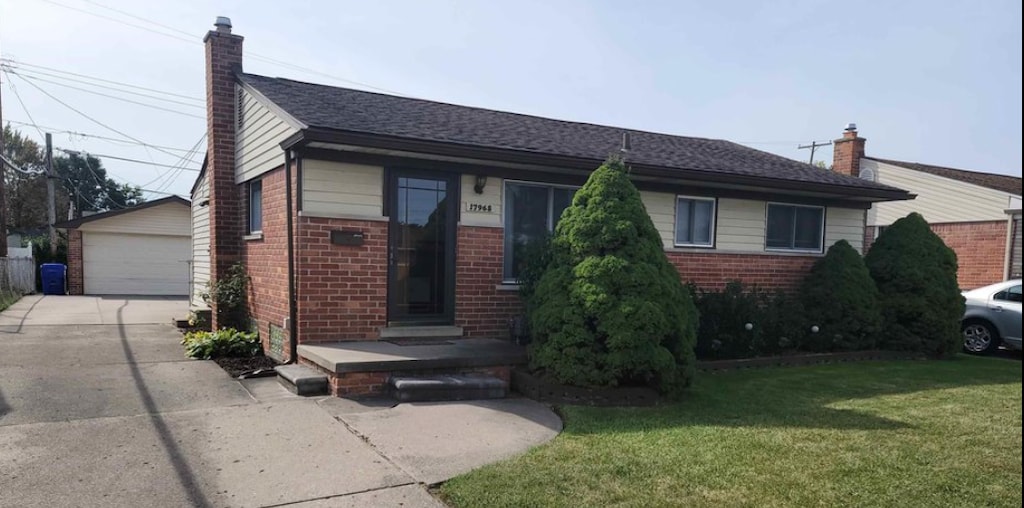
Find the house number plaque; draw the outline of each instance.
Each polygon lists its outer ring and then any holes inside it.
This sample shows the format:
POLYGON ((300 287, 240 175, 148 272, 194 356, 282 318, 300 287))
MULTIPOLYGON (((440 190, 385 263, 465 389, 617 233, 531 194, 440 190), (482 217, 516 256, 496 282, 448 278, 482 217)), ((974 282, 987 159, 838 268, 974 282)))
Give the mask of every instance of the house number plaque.
POLYGON ((479 213, 493 213, 494 209, 493 205, 489 204, 471 203, 466 203, 466 211, 470 212, 479 213))

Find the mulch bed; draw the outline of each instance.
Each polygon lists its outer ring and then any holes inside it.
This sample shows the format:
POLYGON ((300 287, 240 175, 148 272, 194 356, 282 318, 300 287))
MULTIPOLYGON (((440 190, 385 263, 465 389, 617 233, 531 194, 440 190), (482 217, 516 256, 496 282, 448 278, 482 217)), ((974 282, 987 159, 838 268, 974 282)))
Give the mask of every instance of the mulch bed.
POLYGON ((726 360, 698 361, 696 365, 698 371, 705 372, 725 371, 752 368, 759 368, 781 366, 795 366, 873 360, 915 360, 926 358, 921 353, 908 352, 872 350, 868 351, 862 351, 808 354, 804 353, 790 354, 768 357, 726 360))
POLYGON ((260 355, 262 356, 248 357, 244 358, 230 357, 215 358, 213 360, 233 378, 242 377, 258 377, 262 375, 274 375, 274 367, 281 364, 269 357, 260 355))
POLYGON ((658 404, 660 398, 657 392, 651 388, 641 387, 586 388, 563 385, 552 380, 537 376, 523 369, 515 369, 512 373, 512 388, 528 398, 542 402, 553 404, 597 406, 652 406, 658 404))

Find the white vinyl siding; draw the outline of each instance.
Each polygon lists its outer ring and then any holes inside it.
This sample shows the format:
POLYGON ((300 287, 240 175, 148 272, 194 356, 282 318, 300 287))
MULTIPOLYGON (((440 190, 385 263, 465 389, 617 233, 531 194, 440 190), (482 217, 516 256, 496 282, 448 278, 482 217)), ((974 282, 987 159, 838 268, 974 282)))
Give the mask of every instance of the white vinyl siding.
POLYGON ((461 199, 462 203, 460 215, 460 224, 466 226, 497 227, 503 227, 502 216, 502 199, 503 179, 495 177, 488 177, 485 185, 481 194, 475 193, 476 175, 464 173, 461 177, 461 199), (491 211, 471 211, 471 205, 477 205, 476 210, 488 209, 491 211))
POLYGON ((846 240, 857 252, 861 252, 863 245, 865 210, 832 207, 827 209, 825 217, 825 235, 824 240, 826 249, 839 240, 846 240))
POLYGON ((877 203, 869 215, 869 226, 888 225, 912 212, 918 212, 930 223, 942 223, 1007 220, 1005 212, 1013 196, 1020 196, 992 189, 894 165, 863 158, 860 168, 874 171, 878 182, 906 190, 917 195, 914 200, 877 203))
POLYGON ((203 178, 192 197, 192 208, 191 212, 192 228, 192 253, 191 278, 192 284, 190 305, 196 307, 206 307, 205 303, 199 295, 207 289, 207 284, 210 279, 210 217, 208 204, 202 205, 209 197, 207 180, 203 178))
POLYGON ((717 241, 715 249, 723 251, 744 252, 764 252, 765 232, 765 201, 725 198, 719 200, 717 241))
POLYGON ((105 232, 181 236, 191 236, 190 215, 189 205, 178 202, 171 202, 152 207, 86 223, 78 228, 84 232, 105 232))
MULTIPOLYGON (((765 253, 766 201, 728 198, 718 198, 717 205, 714 252, 745 253, 765 253)), ((846 239, 855 249, 860 250, 863 244, 863 232, 864 210, 829 207, 825 213, 825 249, 839 239, 846 239)), ((641 198, 666 247, 671 249, 674 244, 674 204, 676 198, 675 194, 641 191, 641 198)))
POLYGON ((190 240, 188 236, 151 235, 101 232, 83 232, 82 241, 84 293, 92 295, 165 295, 184 296, 190 293, 188 262, 191 256, 190 240))
POLYGON ((236 122, 235 177, 237 183, 242 183, 283 165, 284 153, 280 146, 281 141, 296 132, 295 128, 252 95, 240 87, 236 87, 238 108, 236 122))
POLYGON ((302 209, 304 215, 347 218, 383 218, 383 168, 378 166, 333 162, 310 159, 302 159, 302 209))

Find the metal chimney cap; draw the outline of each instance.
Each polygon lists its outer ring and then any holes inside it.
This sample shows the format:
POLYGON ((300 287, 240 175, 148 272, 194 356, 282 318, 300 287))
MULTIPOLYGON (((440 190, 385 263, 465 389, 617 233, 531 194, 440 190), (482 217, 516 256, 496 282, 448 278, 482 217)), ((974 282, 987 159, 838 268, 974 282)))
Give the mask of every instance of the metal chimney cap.
POLYGON ((218 30, 224 30, 228 31, 232 28, 232 24, 230 18, 225 16, 218 16, 215 21, 214 26, 218 28, 218 30))
POLYGON ((848 123, 845 128, 844 130, 847 131, 856 131, 857 127, 856 123, 848 123))

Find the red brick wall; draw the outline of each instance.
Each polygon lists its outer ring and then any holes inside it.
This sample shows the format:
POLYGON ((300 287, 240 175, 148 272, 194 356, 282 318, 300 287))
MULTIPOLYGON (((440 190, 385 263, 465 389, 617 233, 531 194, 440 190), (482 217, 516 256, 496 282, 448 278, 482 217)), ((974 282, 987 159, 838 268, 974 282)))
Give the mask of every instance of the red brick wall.
POLYGON ((967 290, 999 282, 1004 279, 1005 248, 1007 244, 1007 221, 990 221, 983 222, 932 224, 930 228, 950 247, 957 253, 959 267, 958 281, 961 288, 967 290))
MULTIPOLYGON (((270 324, 283 328, 286 339, 289 335, 285 320, 288 316, 287 225, 287 214, 285 188, 285 172, 283 166, 262 176, 263 209, 262 226, 262 238, 243 241, 242 257, 247 269, 247 273, 250 278, 248 300, 250 318, 256 321, 265 350, 269 350, 270 324)), ((287 346, 284 351, 287 358, 287 346)), ((246 185, 238 186, 244 189, 246 185)))
POLYGON ((874 226, 866 226, 864 229, 863 245, 863 249, 861 253, 863 256, 867 253, 873 243, 874 244, 876 227, 874 226))
POLYGON ((80 295, 84 294, 84 277, 82 231, 75 229, 68 229, 68 258, 67 281, 69 294, 74 295, 80 295))
POLYGON ((296 258, 299 335, 299 342, 374 339, 379 338, 379 330, 386 325, 387 271, 387 223, 382 221, 365 221, 323 218, 300 217, 296 225, 296 258), (364 244, 360 246, 333 245, 330 241, 330 230, 358 230, 364 234, 364 244))
POLYGON ((502 283, 503 259, 503 229, 497 228, 460 226, 458 230, 458 240, 456 268, 456 325, 463 327, 465 337, 508 338, 508 319, 523 312, 517 291, 501 290, 495 288, 502 283))
POLYGON ((845 131, 842 138, 838 139, 833 142, 833 165, 832 170, 837 173, 857 177, 860 173, 860 162, 865 153, 866 138, 858 137, 857 131, 845 131))
POLYGON ((722 289, 728 281, 738 280, 747 285, 756 285, 764 289, 793 290, 797 288, 815 261, 820 258, 813 256, 777 255, 761 254, 741 254, 690 252, 667 252, 668 258, 677 269, 683 282, 692 282, 702 289, 722 289))

